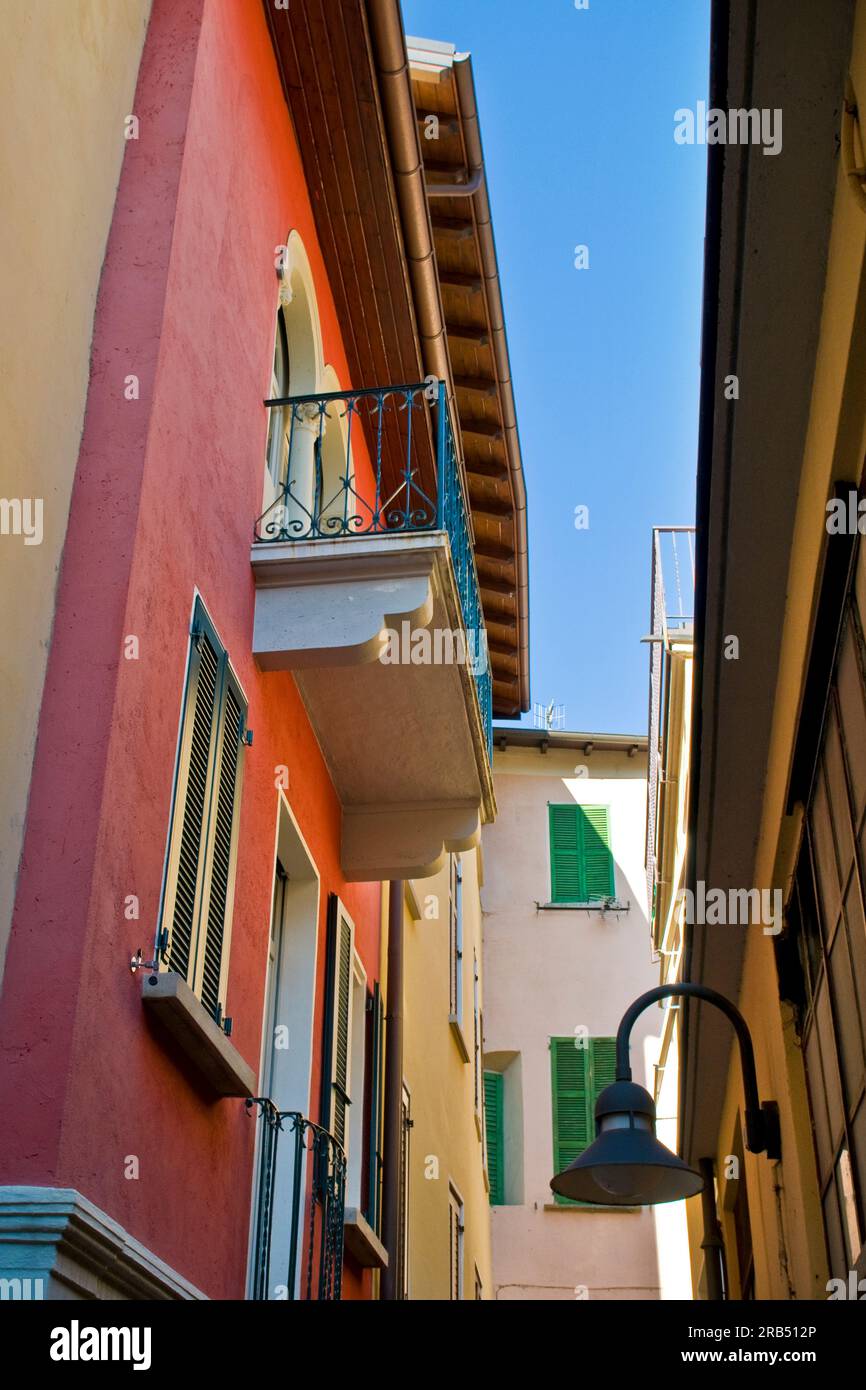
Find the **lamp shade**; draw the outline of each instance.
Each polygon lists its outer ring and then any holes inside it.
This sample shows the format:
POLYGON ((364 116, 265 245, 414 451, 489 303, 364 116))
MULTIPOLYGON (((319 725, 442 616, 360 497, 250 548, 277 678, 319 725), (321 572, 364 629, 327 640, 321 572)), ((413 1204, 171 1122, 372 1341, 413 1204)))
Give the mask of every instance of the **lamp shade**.
POLYGON ((649 1092, 632 1081, 616 1081, 599 1094, 595 1112, 597 1138, 567 1168, 553 1178, 550 1185, 554 1193, 569 1199, 591 1204, 633 1206, 658 1204, 692 1196, 703 1188, 702 1175, 660 1143, 655 1134, 655 1106, 649 1092))

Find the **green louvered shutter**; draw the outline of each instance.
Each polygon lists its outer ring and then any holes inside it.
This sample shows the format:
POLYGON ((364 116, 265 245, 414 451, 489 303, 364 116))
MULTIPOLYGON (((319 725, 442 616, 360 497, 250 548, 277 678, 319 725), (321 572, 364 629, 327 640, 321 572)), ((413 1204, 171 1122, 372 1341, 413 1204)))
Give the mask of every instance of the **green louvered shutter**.
POLYGON ((563 903, 580 903, 593 902, 613 896, 615 890, 613 860, 610 848, 609 809, 601 806, 580 806, 572 803, 563 805, 549 805, 549 819, 551 866, 551 901, 563 903))
POLYGON ((591 1138, 595 1138, 594 1121, 595 1104, 601 1091, 616 1080, 616 1045, 615 1038, 595 1038, 590 1040, 592 1104, 593 1127, 591 1131, 591 1138))
POLYGON ((615 1058, 616 1054, 616 1038, 608 1037, 590 1039, 590 1143, 596 1138, 595 1119, 595 1105, 602 1090, 616 1080, 615 1058))
MULTIPOLYGON (((554 1170, 557 1174, 569 1165, 595 1138, 595 1105, 601 1091, 615 1080, 615 1037, 584 1039, 584 1047, 576 1047, 577 1038, 572 1037, 551 1038, 554 1170)), ((559 1205, 582 1205, 556 1195, 555 1200, 559 1205)))
POLYGON ((598 806, 579 807, 583 845, 584 891, 584 900, 590 902, 614 896, 613 863, 610 844, 608 807, 598 806))
POLYGON ((484 1071, 485 1133, 486 1137, 488 1174, 490 1190, 489 1197, 491 1205, 504 1204, 504 1124, 503 1101, 504 1078, 501 1073, 484 1071))
MULTIPOLYGON (((554 1172, 559 1173, 583 1151, 594 1136, 593 1120, 591 1112, 589 1070, 590 1053, 586 1046, 577 1046, 578 1039, 573 1036, 551 1038, 552 1097, 554 1172)), ((556 1203, 569 1204, 567 1200, 556 1195, 556 1203)))
POLYGON ((549 805, 549 814, 551 858, 551 895, 554 902, 581 902, 581 854, 576 807, 572 805, 549 805))

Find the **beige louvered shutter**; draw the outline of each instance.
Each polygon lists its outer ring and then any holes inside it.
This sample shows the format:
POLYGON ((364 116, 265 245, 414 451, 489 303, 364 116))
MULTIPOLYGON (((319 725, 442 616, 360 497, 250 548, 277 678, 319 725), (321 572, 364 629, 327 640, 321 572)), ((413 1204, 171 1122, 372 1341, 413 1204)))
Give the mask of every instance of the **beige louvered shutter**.
POLYGON ((245 713, 233 682, 227 671, 216 743, 219 751, 215 766, 215 783, 211 804, 211 833, 207 849, 208 874, 207 885, 207 900, 200 983, 200 995, 202 1002, 211 1014, 218 1017, 223 1000, 224 955, 239 817, 242 740, 245 713))
POLYGON ((330 904, 326 974, 326 1004, 324 1074, 326 1086, 323 1098, 324 1123, 340 1145, 345 1147, 347 1128, 347 1109, 351 1101, 351 1051, 354 938, 354 927, 337 897, 333 896, 330 904))
POLYGON ((214 734, 219 696, 221 653, 207 631, 200 629, 193 633, 184 705, 163 920, 168 929, 167 955, 169 967, 191 982, 195 967, 194 950, 202 897, 205 864, 204 841, 214 758, 214 734))
POLYGON ((226 949, 232 902, 233 872, 237 843, 246 703, 230 669, 227 654, 199 599, 194 614, 187 682, 182 713, 178 764, 169 835, 169 852, 162 915, 162 956, 171 970, 183 975, 212 1016, 220 1018, 225 991, 226 949))

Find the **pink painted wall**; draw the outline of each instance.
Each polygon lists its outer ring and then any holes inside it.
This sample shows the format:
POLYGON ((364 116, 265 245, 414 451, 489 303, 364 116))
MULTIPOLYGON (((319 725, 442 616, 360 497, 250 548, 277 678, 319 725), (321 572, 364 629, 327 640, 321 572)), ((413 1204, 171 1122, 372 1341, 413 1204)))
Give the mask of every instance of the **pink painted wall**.
MULTIPOLYGON (((275 766, 289 765, 289 801, 322 876, 318 995, 310 1115, 318 1117, 326 893, 339 892, 356 922, 358 947, 371 981, 379 972, 379 885, 345 884, 339 868, 340 807, 291 675, 259 673, 251 656, 254 592, 249 562, 251 527, 260 508, 276 292, 274 249, 296 227, 309 253, 317 288, 325 355, 347 386, 349 375, 296 146, 260 5, 245 0, 155 0, 135 101, 141 135, 127 150, 98 301, 87 412, 62 569, 0 1021, 0 1041, 7 1064, 0 1072, 0 1181, 75 1186, 212 1298, 243 1297, 255 1130, 240 1101, 213 1101, 199 1091, 150 1030, 126 962, 139 945, 149 954, 157 919, 193 594, 198 587, 247 694, 255 744, 246 753, 227 1010, 235 1019, 233 1042, 254 1069, 259 1061, 276 820, 275 766), (126 922, 122 906, 128 893, 140 897, 141 921, 126 922), (139 636, 140 660, 123 660, 123 637, 139 636), (140 400, 124 400, 124 377, 140 377, 140 400), (123 1177, 127 1155, 140 1159, 139 1181, 123 1177)), ((370 1278, 346 1269, 345 1295, 364 1295, 370 1278)))

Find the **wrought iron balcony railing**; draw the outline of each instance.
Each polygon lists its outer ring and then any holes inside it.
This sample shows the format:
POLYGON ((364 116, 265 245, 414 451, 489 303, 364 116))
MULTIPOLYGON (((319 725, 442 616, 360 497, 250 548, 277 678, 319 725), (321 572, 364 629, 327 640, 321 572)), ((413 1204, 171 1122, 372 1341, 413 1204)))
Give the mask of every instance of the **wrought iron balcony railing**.
POLYGON ((259 1199, 256 1220, 252 1296, 253 1300, 267 1300, 276 1296, 275 1287, 284 1286, 287 1300, 339 1301, 341 1294, 346 1167, 346 1155, 335 1137, 297 1112, 280 1112, 268 1098, 246 1100, 246 1108, 259 1107, 261 1126, 259 1199), (286 1269, 272 1269, 272 1252, 275 1223, 280 1223, 282 1237, 288 1223, 288 1255, 286 1269), (289 1135, 292 1146, 291 1161, 285 1165, 278 1143, 281 1134, 289 1135))
POLYGON ((447 533, 480 711, 490 754, 492 747, 492 682, 471 525, 444 382, 270 399, 264 403, 272 410, 269 455, 276 495, 255 525, 255 542, 328 540, 364 536, 394 536, 437 531, 447 533))

